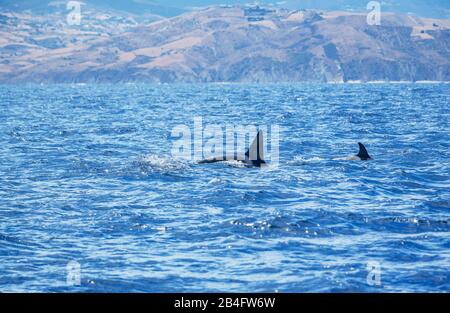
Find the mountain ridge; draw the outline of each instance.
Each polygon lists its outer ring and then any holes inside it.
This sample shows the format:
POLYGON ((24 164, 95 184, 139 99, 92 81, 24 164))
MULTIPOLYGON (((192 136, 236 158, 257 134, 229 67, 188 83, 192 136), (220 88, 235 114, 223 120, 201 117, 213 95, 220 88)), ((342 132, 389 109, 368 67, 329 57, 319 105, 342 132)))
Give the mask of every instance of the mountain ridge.
POLYGON ((296 82, 306 81, 321 82, 416 81, 450 81, 450 22, 446 20, 424 18, 388 13, 383 13, 380 27, 367 25, 366 13, 334 12, 311 10, 292 10, 267 7, 215 6, 185 13, 168 19, 157 17, 140 20, 133 15, 105 18, 99 23, 99 11, 87 14, 79 28, 65 26, 60 22, 61 31, 49 36, 50 31, 34 29, 40 35, 26 36, 12 38, 16 43, 0 41, 0 83, 141 82, 159 83, 236 82, 296 82))
MULTIPOLYGON (((165 0, 116 0, 112 1, 104 0, 79 0, 85 5, 102 9, 111 9, 134 14, 147 14, 158 15, 166 17, 173 17, 200 7, 206 7, 222 5, 254 5, 256 1, 250 0, 192 0, 188 1, 182 0, 171 0, 170 4, 165 0)), ((420 0, 386 0, 382 1, 378 1, 381 5, 382 12, 390 12, 408 14, 413 14, 424 17, 433 18, 450 18, 450 7, 448 1, 444 0, 430 0, 426 1, 420 0)), ((261 5, 282 8, 287 8, 291 10, 308 9, 331 11, 366 11, 369 0, 337 0, 333 1, 325 0, 286 0, 279 2, 275 2, 272 0, 260 0, 256 2, 261 5)), ((62 5, 66 5, 69 0, 2 0, 1 9, 5 10, 20 11, 28 11, 34 13, 43 13, 49 10, 49 6, 62 5)))

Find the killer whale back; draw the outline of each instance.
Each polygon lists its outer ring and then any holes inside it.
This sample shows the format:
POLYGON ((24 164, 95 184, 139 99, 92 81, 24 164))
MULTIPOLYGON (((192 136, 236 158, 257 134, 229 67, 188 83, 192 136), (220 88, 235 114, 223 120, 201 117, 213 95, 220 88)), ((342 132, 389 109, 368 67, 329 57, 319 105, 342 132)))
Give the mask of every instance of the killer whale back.
POLYGON ((242 162, 248 166, 261 167, 266 164, 264 156, 264 139, 262 130, 260 130, 247 151, 244 156, 240 155, 239 157, 236 153, 232 156, 227 157, 225 153, 222 157, 216 157, 211 159, 207 159, 197 162, 200 164, 205 164, 221 162, 230 160, 234 160, 242 162), (245 157, 245 159, 242 158, 245 157))
POLYGON ((247 160, 251 162, 255 165, 258 166, 267 162, 265 162, 264 153, 264 141, 263 132, 264 131, 260 130, 257 135, 256 137, 245 154, 247 160))
POLYGON ((371 157, 368 153, 366 148, 365 147, 362 143, 358 143, 359 147, 359 153, 356 155, 362 160, 366 160, 371 159, 371 157))

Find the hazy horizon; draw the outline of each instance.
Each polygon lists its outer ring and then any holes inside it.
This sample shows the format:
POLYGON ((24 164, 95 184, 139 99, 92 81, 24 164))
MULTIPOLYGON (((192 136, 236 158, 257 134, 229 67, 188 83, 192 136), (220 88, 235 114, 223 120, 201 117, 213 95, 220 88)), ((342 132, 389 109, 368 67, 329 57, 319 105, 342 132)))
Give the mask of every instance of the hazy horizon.
MULTIPOLYGON (((303 1, 297 0, 273 1, 268 0, 254 1, 236 0, 232 1, 228 0, 203 0, 183 1, 177 0, 173 1, 151 0, 133 0, 129 1, 125 0, 110 1, 102 0, 92 0, 90 1, 78 1, 89 5, 110 8, 124 11, 136 14, 151 13, 163 16, 174 16, 199 7, 218 5, 233 5, 258 4, 268 6, 281 7, 289 9, 310 9, 331 10, 354 11, 367 11, 367 4, 371 1, 365 0, 339 0, 335 1, 319 0, 307 0, 303 1)), ((450 18, 450 2, 437 0, 429 1, 385 0, 380 2, 382 7, 382 11, 387 12, 410 14, 426 17, 441 18, 450 18)), ((46 10, 50 4, 54 5, 59 3, 64 6, 68 1, 53 1, 49 0, 45 1, 31 0, 5 0, 1 1, 0 8, 14 10, 36 10, 42 12, 46 10)))

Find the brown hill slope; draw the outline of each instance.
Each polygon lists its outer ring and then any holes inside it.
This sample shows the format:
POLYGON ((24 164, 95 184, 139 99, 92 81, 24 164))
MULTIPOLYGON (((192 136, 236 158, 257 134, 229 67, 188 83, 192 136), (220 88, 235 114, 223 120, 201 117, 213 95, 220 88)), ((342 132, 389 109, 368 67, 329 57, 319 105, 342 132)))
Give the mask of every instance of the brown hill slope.
MULTIPOLYGON (((0 42, 0 82, 125 82, 134 81, 157 82, 262 82, 319 81, 323 82, 362 81, 418 81, 422 80, 441 81, 450 81, 450 22, 446 20, 432 20, 403 15, 383 14, 380 27, 367 25, 365 14, 338 12, 330 12, 248 9, 237 7, 214 7, 147 24, 125 27, 120 31, 102 33, 87 40, 77 42, 76 35, 60 35, 76 39, 64 46, 38 47, 30 41, 22 51, 5 54, 5 46, 12 43, 0 42)), ((14 40, 20 41, 23 36, 17 35, 14 40)))

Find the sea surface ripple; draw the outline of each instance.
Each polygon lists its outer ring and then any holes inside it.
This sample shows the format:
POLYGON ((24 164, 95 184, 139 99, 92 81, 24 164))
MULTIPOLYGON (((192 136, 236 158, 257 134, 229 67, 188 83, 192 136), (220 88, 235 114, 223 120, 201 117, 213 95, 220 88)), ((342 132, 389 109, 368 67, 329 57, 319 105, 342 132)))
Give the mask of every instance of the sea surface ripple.
POLYGON ((0 292, 9 292, 366 292, 450 292, 450 84, 299 84, 253 85, 238 84, 164 85, 126 84, 120 85, 100 85, 0 86, 0 292), (193 128, 193 117, 202 117, 204 125, 280 125, 280 165, 261 170, 219 164, 201 165, 170 157, 174 139, 171 133, 175 126, 182 124, 193 128), (374 159, 368 163, 335 159, 357 153, 358 141, 364 142, 374 159), (81 267, 81 286, 67 286, 67 263, 77 261, 81 267), (380 285, 372 284, 370 263, 380 265, 380 285))

